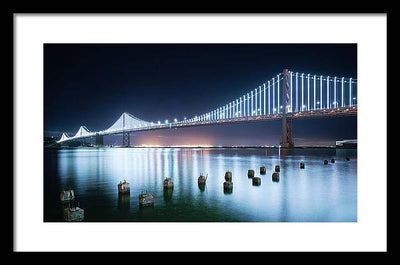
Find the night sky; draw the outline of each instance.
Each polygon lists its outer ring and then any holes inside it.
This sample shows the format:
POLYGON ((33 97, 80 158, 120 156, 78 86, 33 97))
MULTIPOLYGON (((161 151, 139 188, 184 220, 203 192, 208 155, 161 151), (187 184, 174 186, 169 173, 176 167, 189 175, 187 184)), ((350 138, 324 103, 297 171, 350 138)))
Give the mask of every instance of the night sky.
MULTIPOLYGON (((73 136, 82 124, 92 131, 102 130, 111 126, 119 117, 125 111, 141 119, 154 122, 192 117, 212 110, 247 93, 278 74, 284 67, 296 72, 357 78, 357 46, 353 44, 293 44, 289 45, 273 44, 124 44, 44 44, 44 126, 45 136, 54 136, 59 138, 64 131, 73 136)), ((243 146, 278 145, 281 137, 281 121, 276 121, 246 123, 132 133, 130 142, 134 145, 150 144, 165 145, 220 145, 227 146, 236 145, 243 146)), ((334 145, 336 140, 357 139, 357 117, 352 117, 305 120, 294 120, 293 125, 293 134, 295 145, 334 145)), ((105 144, 120 144, 123 136, 111 137, 105 137, 105 144)))

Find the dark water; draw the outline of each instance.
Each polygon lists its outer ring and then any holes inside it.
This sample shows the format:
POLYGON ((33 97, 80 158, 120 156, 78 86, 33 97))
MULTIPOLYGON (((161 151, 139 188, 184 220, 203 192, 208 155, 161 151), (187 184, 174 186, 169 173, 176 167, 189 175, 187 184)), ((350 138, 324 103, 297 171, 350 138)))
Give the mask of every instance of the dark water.
POLYGON ((92 221, 108 222, 112 221, 155 222, 276 222, 357 222, 357 151, 348 149, 297 149, 287 152, 277 149, 242 148, 220 149, 192 148, 77 148, 79 149, 45 150, 44 201, 44 221, 63 221, 58 200, 60 191, 69 186, 73 187, 80 205, 85 211, 85 221, 92 221), (154 197, 154 207, 139 208, 138 196, 142 190, 148 190, 154 197), (130 195, 118 197, 117 184, 125 178, 131 185, 130 195), (225 171, 232 171, 233 193, 224 193, 223 186, 225 171), (253 186, 247 175, 248 169, 255 169, 255 176, 261 177, 261 186, 253 186), (169 176, 175 184, 172 192, 163 192, 163 178, 169 176), (204 190, 198 186, 197 180, 200 173, 209 174, 204 190), (281 169, 279 182, 272 181, 271 175, 276 164, 280 165, 281 169), (260 175, 259 167, 264 165, 267 169, 267 175, 260 175), (300 160, 305 162, 305 169, 299 169, 300 160), (329 160, 329 165, 323 165, 324 158, 329 160), (331 163, 331 158, 335 158, 337 163, 331 163), (351 161, 345 161, 346 156, 351 161))

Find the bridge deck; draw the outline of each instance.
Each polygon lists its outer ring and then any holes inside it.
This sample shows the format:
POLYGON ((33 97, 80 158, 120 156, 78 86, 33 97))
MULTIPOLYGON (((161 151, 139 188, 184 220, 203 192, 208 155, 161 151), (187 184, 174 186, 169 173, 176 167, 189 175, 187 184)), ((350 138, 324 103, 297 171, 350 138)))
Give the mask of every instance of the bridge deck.
MULTIPOLYGON (((107 135, 120 134, 127 132, 145 131, 154 130, 169 129, 212 125, 225 124, 247 122, 265 121, 278 120, 282 120, 282 114, 275 114, 271 115, 260 115, 256 116, 242 117, 226 119, 204 121, 186 122, 180 122, 167 124, 155 125, 140 128, 120 130, 110 131, 103 131, 97 132, 98 134, 103 136, 107 135)), ((327 118, 332 117, 355 116, 357 115, 357 105, 352 107, 347 107, 331 109, 322 110, 318 110, 304 111, 293 113, 288 113, 287 117, 295 120, 300 119, 304 119, 327 118)), ((87 135, 78 137, 72 137, 62 142, 92 137, 96 136, 96 131, 87 135)))

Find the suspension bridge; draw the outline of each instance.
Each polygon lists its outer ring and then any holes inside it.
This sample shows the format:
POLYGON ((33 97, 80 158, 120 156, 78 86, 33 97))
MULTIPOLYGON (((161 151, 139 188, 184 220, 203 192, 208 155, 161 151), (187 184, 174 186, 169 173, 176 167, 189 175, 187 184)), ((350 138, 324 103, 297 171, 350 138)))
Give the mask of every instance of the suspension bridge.
POLYGON ((125 111, 112 126, 104 130, 92 132, 85 126, 81 126, 73 137, 64 132, 57 142, 62 143, 81 140, 85 138, 95 137, 97 146, 103 146, 103 136, 117 134, 122 135, 122 146, 130 147, 130 133, 141 131, 167 129, 244 122, 276 120, 282 120, 282 135, 280 146, 286 148, 294 147, 292 132, 292 121, 298 119, 351 116, 357 116, 357 79, 346 77, 328 76, 295 72, 284 69, 283 71, 242 96, 208 112, 178 121, 152 122, 140 119, 125 111))

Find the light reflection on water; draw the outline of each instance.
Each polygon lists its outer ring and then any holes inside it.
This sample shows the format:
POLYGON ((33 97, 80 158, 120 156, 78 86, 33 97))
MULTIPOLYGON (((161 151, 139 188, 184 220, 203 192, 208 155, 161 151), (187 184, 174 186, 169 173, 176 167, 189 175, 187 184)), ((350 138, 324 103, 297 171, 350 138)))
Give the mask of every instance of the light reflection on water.
POLYGON ((59 191, 69 186, 73 186, 81 206, 85 211, 85 221, 152 221, 161 222, 170 221, 197 222, 201 221, 214 222, 270 221, 279 222, 294 221, 298 222, 357 221, 357 150, 313 149, 303 149, 287 150, 248 148, 217 149, 145 148, 77 148, 79 149, 45 150, 45 174, 44 178, 45 190, 45 221, 61 221, 57 202, 59 191), (150 191, 155 199, 153 207, 141 209, 138 205, 138 194, 144 190, 150 191), (131 194, 124 196, 118 196, 117 183, 125 179, 131 183, 131 194), (232 171, 233 190, 232 194, 225 194, 223 188, 225 171, 232 171), (247 176, 247 169, 255 169, 255 176, 261 177, 261 186, 253 186, 251 180, 247 176), (166 192, 163 189, 162 181, 166 177, 170 177, 174 183, 174 190, 166 192), (281 169, 279 182, 272 182, 271 175, 276 164, 280 165, 281 169), (209 174, 205 187, 199 187, 197 181, 200 173, 209 174), (267 166, 267 175, 259 175, 259 166, 267 166), (336 158, 336 163, 324 165, 322 160, 336 158), (307 164, 305 169, 299 169, 300 160, 307 164), (345 157, 350 157, 351 161, 345 161, 345 157))

